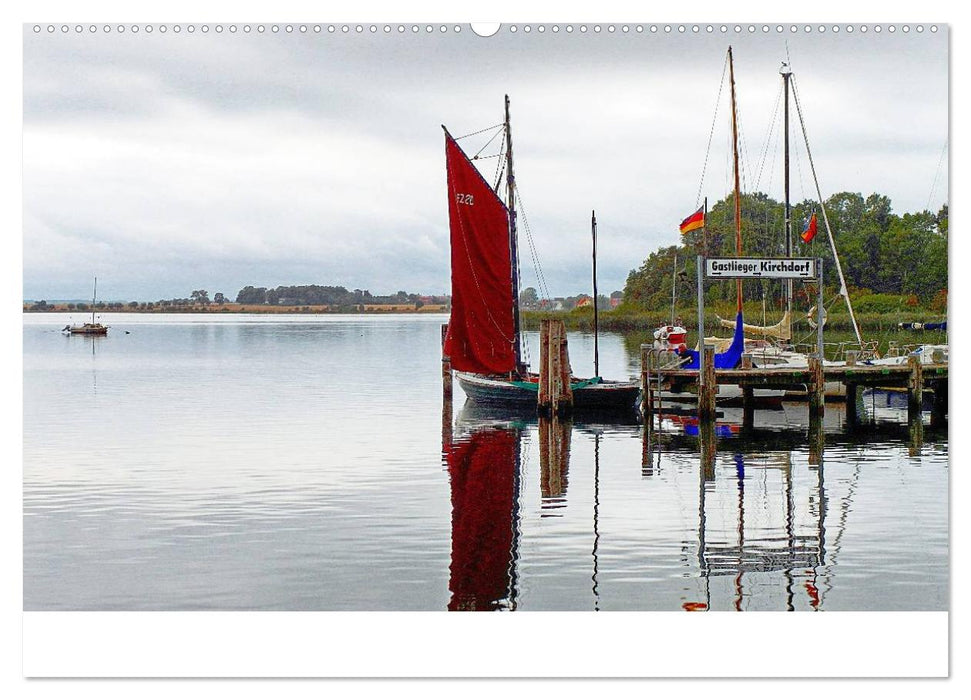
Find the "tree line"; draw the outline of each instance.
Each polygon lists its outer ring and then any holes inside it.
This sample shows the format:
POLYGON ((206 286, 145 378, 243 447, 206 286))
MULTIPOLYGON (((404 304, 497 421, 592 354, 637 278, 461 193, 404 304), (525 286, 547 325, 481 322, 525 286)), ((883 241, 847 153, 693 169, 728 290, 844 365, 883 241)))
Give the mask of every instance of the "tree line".
MULTIPOLYGON (((420 307, 426 297, 413 293, 399 291, 392 295, 374 295, 368 290, 355 289, 351 292, 342 286, 300 285, 296 286, 280 286, 270 289, 263 287, 246 286, 237 294, 236 303, 250 305, 272 305, 305 306, 324 305, 334 307, 348 307, 366 305, 404 305, 408 304, 420 307)), ((445 303, 447 299, 443 297, 435 297, 433 303, 445 303)))
MULTIPOLYGON (((925 211, 900 215, 893 213, 890 199, 884 195, 841 192, 829 197, 824 204, 853 304, 869 304, 875 312, 893 311, 890 307, 902 303, 942 311, 946 310, 948 279, 947 257, 948 209, 946 204, 936 213, 925 211)), ((671 303, 672 285, 676 283, 679 297, 693 306, 696 292, 696 259, 701 253, 711 257, 735 257, 734 195, 730 195, 709 209, 706 232, 700 229, 682 235, 680 245, 663 247, 651 253, 637 270, 630 270, 624 292, 624 307, 633 310, 655 310, 671 303), (679 268, 673 269, 676 254, 679 268)), ((785 257, 784 205, 761 193, 741 195, 743 257, 785 257)), ((792 257, 822 258, 826 293, 840 289, 822 210, 815 201, 807 200, 792 206, 792 257), (803 242, 799 236, 815 212, 819 231, 809 245, 803 242)), ((758 280, 743 284, 744 300, 779 299, 782 295, 782 281, 758 280)), ((706 301, 735 299, 735 284, 710 284, 706 290, 706 301)), ((813 284, 796 283, 794 294, 813 304, 813 284)))

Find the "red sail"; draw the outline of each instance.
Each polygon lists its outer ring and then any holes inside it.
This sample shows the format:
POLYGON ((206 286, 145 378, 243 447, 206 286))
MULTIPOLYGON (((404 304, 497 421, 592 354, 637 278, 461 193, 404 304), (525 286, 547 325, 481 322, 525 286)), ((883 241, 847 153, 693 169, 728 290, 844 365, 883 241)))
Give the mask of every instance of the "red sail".
POLYGON ((448 189, 452 279, 452 308, 444 350, 454 369, 481 374, 504 374, 515 368, 515 339, 512 292, 508 211, 504 204, 453 139, 446 132, 446 158, 448 189))

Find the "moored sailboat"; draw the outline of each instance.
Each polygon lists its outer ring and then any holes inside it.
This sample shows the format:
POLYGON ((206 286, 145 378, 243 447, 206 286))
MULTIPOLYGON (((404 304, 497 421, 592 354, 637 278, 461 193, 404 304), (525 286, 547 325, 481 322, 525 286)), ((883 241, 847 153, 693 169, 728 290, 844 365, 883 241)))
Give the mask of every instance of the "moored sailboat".
MULTIPOLYGON (((503 406, 537 406, 540 380, 523 361, 519 306, 518 253, 515 201, 516 194, 508 95, 504 105, 506 202, 490 185, 444 126, 445 136, 451 256, 452 305, 444 347, 457 380, 469 399, 479 403, 503 406)), ((612 381, 596 376, 588 378, 570 377, 574 409, 634 411, 640 387, 637 381, 612 381)))
POLYGON ((94 289, 92 303, 92 307, 91 322, 78 325, 68 325, 63 330, 72 335, 85 335, 98 336, 107 335, 108 327, 95 321, 97 279, 95 276, 94 281, 94 289))

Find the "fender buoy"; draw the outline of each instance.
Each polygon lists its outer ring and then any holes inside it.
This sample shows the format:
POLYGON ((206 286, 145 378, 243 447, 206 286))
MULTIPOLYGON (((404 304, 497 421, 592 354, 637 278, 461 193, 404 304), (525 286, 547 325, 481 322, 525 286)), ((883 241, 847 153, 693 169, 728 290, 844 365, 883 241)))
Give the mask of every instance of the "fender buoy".
MULTIPOLYGON (((807 320, 811 329, 817 329, 817 308, 815 304, 807 313, 807 320)), ((822 322, 824 327, 828 319, 828 314, 825 308, 822 309, 822 322)))

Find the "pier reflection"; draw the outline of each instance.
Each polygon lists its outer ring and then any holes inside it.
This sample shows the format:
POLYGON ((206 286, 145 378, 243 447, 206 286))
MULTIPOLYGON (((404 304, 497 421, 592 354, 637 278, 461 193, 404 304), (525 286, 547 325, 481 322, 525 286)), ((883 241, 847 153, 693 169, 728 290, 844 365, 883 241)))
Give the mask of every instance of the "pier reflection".
MULTIPOLYGON (((468 405, 461 410, 445 454, 451 484, 452 537, 449 610, 533 609, 530 592, 542 587, 544 595, 535 599, 545 609, 577 609, 587 599, 590 609, 725 610, 822 610, 832 585, 833 563, 828 558, 828 538, 837 553, 856 487, 842 474, 838 480, 837 513, 829 524, 831 495, 825 483, 825 438, 841 451, 866 438, 855 427, 844 425, 842 409, 829 410, 822 421, 810 421, 804 405, 797 420, 783 410, 754 422, 774 427, 754 429, 739 411, 722 410, 716 422, 700 423, 688 414, 662 413, 651 424, 596 422, 578 416, 574 421, 491 414, 468 405)), ((907 427, 898 425, 876 426, 881 435, 905 443, 907 427)))

